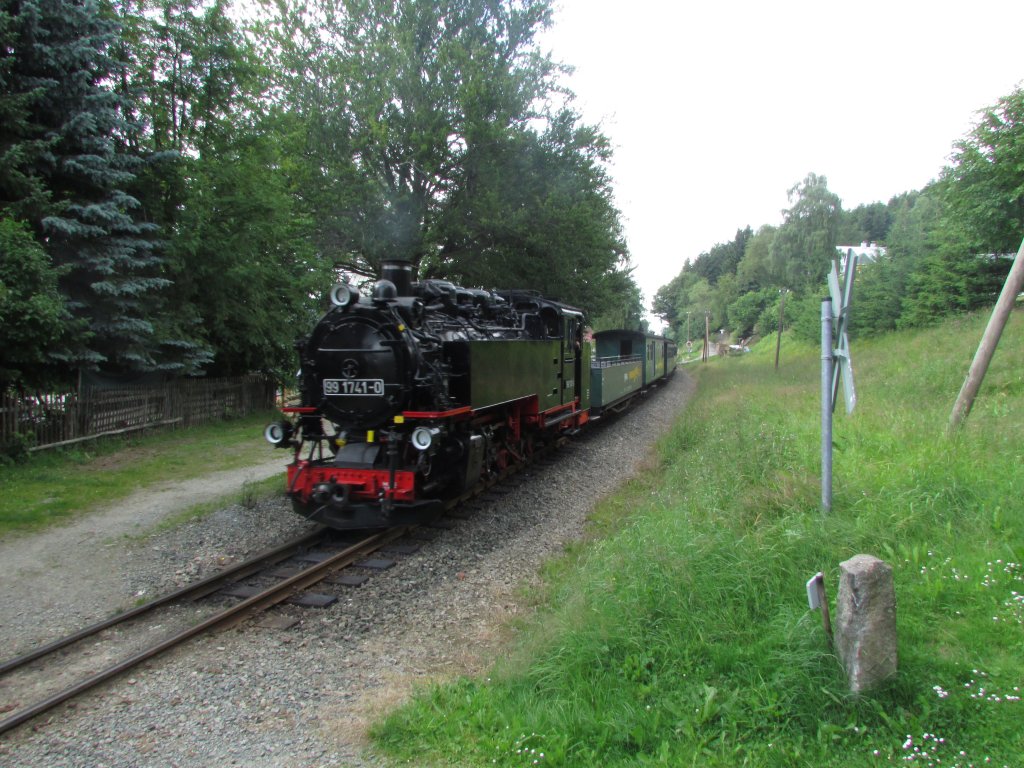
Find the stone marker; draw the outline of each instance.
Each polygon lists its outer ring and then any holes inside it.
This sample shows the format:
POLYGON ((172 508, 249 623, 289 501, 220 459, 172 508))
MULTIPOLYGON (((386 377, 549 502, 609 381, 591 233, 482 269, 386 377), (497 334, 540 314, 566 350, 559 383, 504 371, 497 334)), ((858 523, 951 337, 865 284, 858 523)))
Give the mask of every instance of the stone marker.
POLYGON ((895 616, 895 596, 891 566, 876 557, 860 554, 840 564, 840 582, 837 600, 835 636, 835 648, 847 673, 851 693, 862 693, 896 674, 897 668, 897 642, 895 616))

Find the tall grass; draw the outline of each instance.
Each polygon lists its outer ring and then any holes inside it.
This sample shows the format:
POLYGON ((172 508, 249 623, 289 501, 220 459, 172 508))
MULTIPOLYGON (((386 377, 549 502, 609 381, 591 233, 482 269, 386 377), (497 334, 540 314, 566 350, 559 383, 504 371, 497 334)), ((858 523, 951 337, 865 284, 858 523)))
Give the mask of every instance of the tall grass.
POLYGON ((774 347, 698 367, 699 395, 660 444, 658 467, 628 483, 596 513, 609 534, 549 569, 546 598, 526 636, 485 679, 462 679, 427 688, 375 728, 377 745, 398 759, 456 765, 875 766, 889 764, 948 765, 1024 765, 1024 564, 1024 445, 1024 315, 1013 316, 967 425, 954 440, 943 436, 948 416, 987 317, 959 318, 939 328, 853 344, 859 402, 854 415, 836 414, 833 510, 820 510, 819 353, 786 340, 780 370, 774 371, 774 347), (816 614, 808 611, 804 582, 820 569, 834 595, 840 562, 858 553, 874 553, 894 566, 901 669, 894 681, 868 695, 852 697, 816 614))

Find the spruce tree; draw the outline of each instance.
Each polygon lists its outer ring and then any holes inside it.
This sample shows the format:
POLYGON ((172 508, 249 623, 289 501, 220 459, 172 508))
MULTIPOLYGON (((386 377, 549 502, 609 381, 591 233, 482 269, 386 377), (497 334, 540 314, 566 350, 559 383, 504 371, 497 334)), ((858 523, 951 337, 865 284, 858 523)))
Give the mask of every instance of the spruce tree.
POLYGON ((33 211, 40 211, 48 198, 42 179, 33 171, 37 158, 48 149, 46 136, 30 122, 30 107, 40 88, 20 75, 15 69, 18 36, 17 21, 12 14, 17 12, 12 3, 4 0, 0 7, 0 212, 11 218, 30 218, 33 211))
POLYGON ((131 114, 128 103, 111 88, 119 72, 114 56, 120 27, 106 7, 95 0, 3 0, 3 110, 19 118, 2 132, 3 179, 0 206, 9 215, 28 222, 60 275, 60 287, 75 327, 49 355, 69 369, 83 367, 121 373, 153 370, 159 366, 153 321, 158 291, 169 282, 160 275, 162 260, 157 251, 156 226, 138 219, 138 201, 127 192, 140 161, 124 151, 135 128, 124 116, 131 114))

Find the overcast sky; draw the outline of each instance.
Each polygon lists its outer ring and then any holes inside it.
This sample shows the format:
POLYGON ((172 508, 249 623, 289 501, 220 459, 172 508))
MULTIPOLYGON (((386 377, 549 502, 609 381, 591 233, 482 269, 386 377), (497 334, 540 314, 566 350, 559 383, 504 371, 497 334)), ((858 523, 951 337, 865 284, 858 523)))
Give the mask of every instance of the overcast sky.
POLYGON ((555 0, 555 27, 540 42, 554 58, 577 69, 569 82, 586 121, 599 124, 614 145, 615 157, 611 171, 637 278, 648 308, 656 290, 677 274, 684 263, 718 243, 732 240, 738 228, 780 223, 789 190, 811 172, 825 176, 846 210, 924 186, 941 172, 956 140, 970 131, 979 110, 992 105, 1024 80, 1024 53, 1019 43, 1024 24, 1024 0, 854 0, 844 3, 821 0, 555 0))

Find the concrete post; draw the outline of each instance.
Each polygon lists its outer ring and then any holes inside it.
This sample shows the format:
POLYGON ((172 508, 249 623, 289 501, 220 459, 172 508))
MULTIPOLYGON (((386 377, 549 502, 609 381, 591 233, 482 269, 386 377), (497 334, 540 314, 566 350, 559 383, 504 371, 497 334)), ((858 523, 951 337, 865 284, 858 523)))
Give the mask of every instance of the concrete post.
POLYGON ((857 694, 870 689, 894 675, 897 670, 897 642, 895 618, 895 598, 892 567, 879 559, 862 553, 840 564, 840 582, 837 600, 835 635, 835 648, 847 674, 851 693, 857 694))

